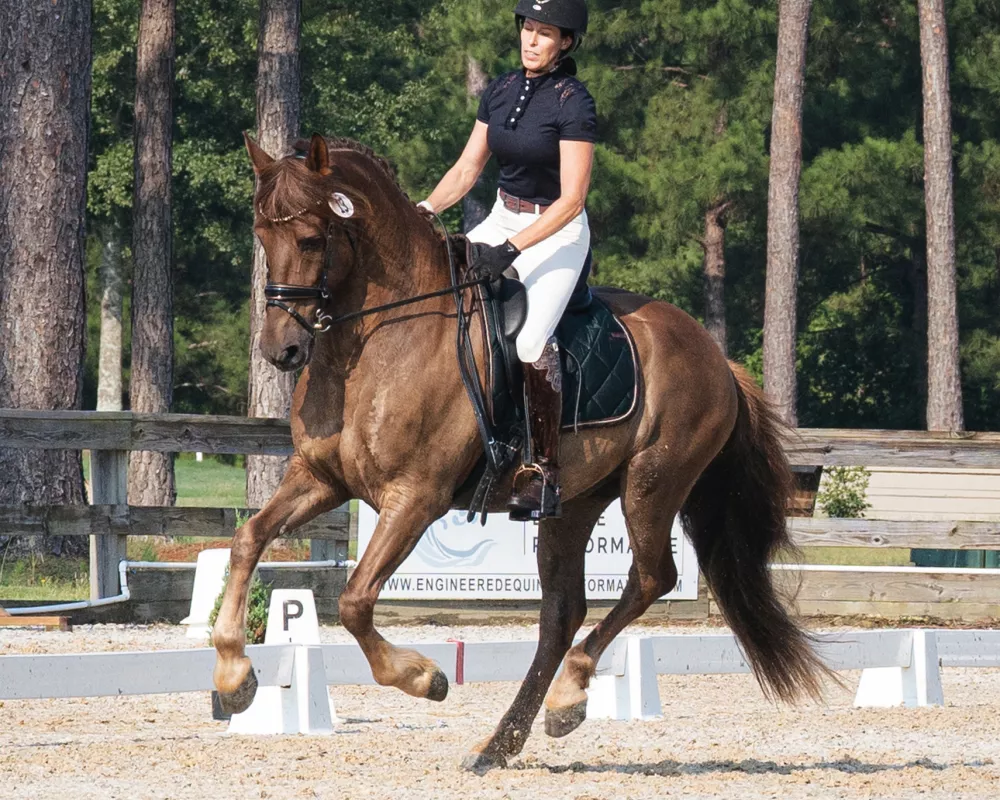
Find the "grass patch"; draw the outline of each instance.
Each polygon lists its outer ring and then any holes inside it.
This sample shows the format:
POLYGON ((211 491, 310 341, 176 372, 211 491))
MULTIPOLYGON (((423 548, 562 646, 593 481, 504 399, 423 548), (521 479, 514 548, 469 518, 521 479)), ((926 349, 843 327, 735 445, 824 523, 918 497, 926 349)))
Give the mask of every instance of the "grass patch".
POLYGON ((0 573, 0 597, 6 600, 64 601, 86 599, 89 595, 89 566, 87 560, 83 559, 39 555, 12 562, 5 562, 0 573))
MULTIPOLYGON (((803 552, 802 564, 861 566, 911 566, 910 550, 905 548, 804 547, 803 552)), ((799 559, 791 559, 784 555, 777 560, 788 563, 799 559)))
POLYGON ((175 459, 175 476, 177 491, 177 506, 184 506, 230 508, 241 508, 246 506, 245 492, 246 476, 245 466, 228 464, 207 455, 202 462, 197 462, 192 454, 184 454, 175 459))

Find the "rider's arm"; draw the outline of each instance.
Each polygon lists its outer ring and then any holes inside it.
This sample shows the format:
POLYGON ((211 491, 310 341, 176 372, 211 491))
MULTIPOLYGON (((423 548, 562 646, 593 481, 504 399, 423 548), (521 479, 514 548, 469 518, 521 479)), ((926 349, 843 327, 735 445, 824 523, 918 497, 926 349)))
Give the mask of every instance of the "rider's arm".
POLYGON ((491 155, 487 141, 487 124, 478 119, 460 158, 443 177, 426 201, 436 213, 441 213, 464 197, 473 187, 491 155))
POLYGON ((560 175, 561 193, 559 198, 532 224, 509 240, 521 252, 547 238, 561 229, 584 210, 586 198, 590 182, 594 149, 594 144, 588 141, 568 140, 564 139, 559 141, 560 155, 560 175))

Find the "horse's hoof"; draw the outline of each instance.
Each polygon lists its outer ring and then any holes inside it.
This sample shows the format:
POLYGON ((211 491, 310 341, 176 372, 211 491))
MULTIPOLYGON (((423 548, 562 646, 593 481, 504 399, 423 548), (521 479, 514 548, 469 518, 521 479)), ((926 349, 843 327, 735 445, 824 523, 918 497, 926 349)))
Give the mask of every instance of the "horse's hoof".
POLYGON ((583 700, 575 705, 559 709, 546 708, 545 721, 545 731, 548 736, 557 738, 566 736, 580 726, 586 719, 587 700, 583 700))
POLYGON ((437 670, 432 677, 426 698, 433 701, 439 702, 445 700, 447 696, 449 688, 449 683, 447 677, 441 670, 437 670))
POLYGON ((231 693, 218 692, 218 696, 221 709, 228 714, 240 713, 246 710, 251 704, 255 696, 258 686, 258 681, 252 666, 246 677, 237 689, 231 693))
POLYGON ((474 752, 467 755, 463 760, 461 765, 464 770, 474 773, 478 775, 482 775, 494 768, 504 768, 507 766, 506 759, 500 755, 495 755, 491 756, 484 753, 474 752))

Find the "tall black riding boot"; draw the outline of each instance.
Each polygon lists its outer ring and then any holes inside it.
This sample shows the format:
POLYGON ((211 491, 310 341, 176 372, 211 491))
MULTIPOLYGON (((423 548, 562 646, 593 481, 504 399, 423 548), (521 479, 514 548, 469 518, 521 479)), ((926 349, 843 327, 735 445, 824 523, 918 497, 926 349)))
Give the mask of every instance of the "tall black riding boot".
POLYGON ((562 375, 557 343, 553 336, 546 344, 538 361, 523 365, 531 446, 531 463, 522 466, 515 477, 513 494, 508 504, 511 519, 517 521, 537 520, 547 517, 561 516, 558 455, 562 408, 562 375))

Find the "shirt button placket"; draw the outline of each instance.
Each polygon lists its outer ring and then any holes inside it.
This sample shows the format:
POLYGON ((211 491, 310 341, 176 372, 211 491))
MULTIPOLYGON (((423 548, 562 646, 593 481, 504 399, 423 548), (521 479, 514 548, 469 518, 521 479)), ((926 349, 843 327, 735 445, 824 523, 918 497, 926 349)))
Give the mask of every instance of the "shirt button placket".
POLYGON ((524 92, 519 99, 519 105, 516 105, 509 122, 512 129, 516 128, 517 120, 523 115, 523 111, 526 106, 526 100, 531 94, 533 88, 530 79, 525 79, 524 92))

